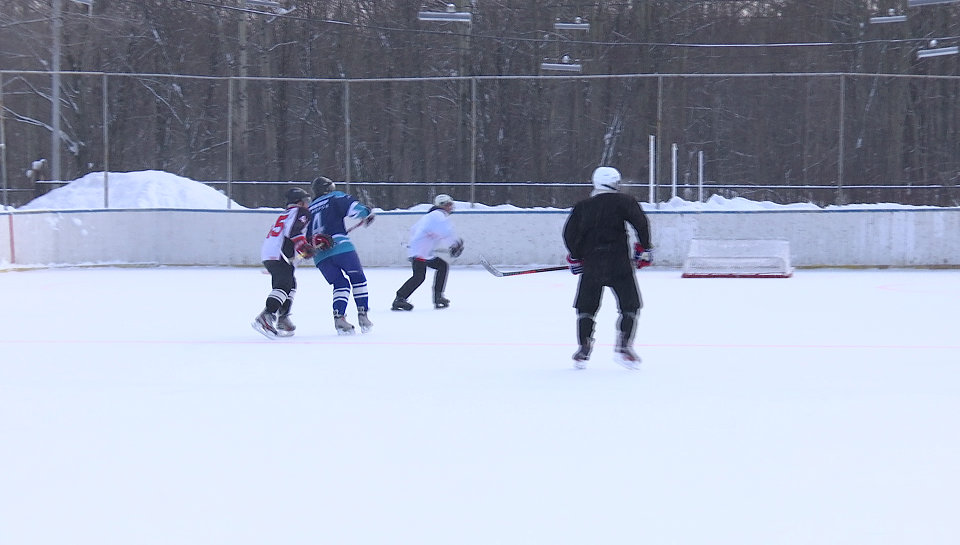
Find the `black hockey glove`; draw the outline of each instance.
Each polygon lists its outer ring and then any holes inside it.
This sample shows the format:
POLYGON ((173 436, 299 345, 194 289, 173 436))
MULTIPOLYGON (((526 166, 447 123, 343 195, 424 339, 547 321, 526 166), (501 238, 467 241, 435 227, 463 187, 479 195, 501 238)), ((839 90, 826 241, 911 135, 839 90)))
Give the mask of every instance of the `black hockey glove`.
POLYGON ((449 250, 451 257, 455 258, 459 257, 463 252, 464 248, 464 244, 463 240, 458 238, 454 244, 450 246, 449 250))

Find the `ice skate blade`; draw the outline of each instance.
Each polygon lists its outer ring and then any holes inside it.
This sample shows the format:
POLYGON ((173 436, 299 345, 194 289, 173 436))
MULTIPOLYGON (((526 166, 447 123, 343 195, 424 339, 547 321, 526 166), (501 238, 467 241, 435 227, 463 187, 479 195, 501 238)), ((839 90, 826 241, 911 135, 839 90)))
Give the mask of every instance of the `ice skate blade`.
POLYGON ((574 368, 578 370, 582 370, 586 369, 587 365, 587 360, 574 360, 574 368))
POLYGON ((279 337, 292 337, 295 333, 294 331, 282 330, 278 330, 277 335, 279 337))
POLYGON ((352 328, 347 330, 343 329, 337 329, 337 334, 341 336, 352 335, 356 334, 355 333, 355 329, 352 328))
POLYGON ((617 354, 615 358, 616 363, 620 364, 620 365, 629 370, 640 370, 640 365, 642 360, 638 357, 634 359, 617 354))
POLYGON ((277 338, 277 334, 265 329, 258 321, 254 321, 251 325, 254 329, 269 339, 274 340, 277 338))

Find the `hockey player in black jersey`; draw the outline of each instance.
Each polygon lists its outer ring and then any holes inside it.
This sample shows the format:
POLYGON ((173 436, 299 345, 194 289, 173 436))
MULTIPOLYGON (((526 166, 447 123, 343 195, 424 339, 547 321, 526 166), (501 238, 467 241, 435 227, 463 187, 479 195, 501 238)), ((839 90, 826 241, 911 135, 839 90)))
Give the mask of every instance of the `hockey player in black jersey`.
POLYGON ((563 229, 563 240, 569 252, 568 259, 572 273, 581 275, 574 304, 577 314, 577 335, 579 349, 573 356, 576 368, 583 369, 590 356, 594 341, 595 316, 600 306, 603 288, 609 285, 616 298, 619 312, 618 333, 615 350, 617 362, 629 369, 639 369, 640 360, 632 346, 639 311, 642 307, 642 301, 634 273, 634 267, 641 268, 652 264, 652 252, 648 220, 638 202, 628 195, 619 192, 621 177, 619 171, 610 167, 599 167, 592 173, 593 188, 590 198, 577 202, 563 229), (627 223, 635 230, 637 240, 632 260, 628 246, 627 223))
POLYGON ((306 240, 306 228, 312 217, 308 208, 310 196, 304 189, 292 188, 286 192, 285 199, 287 207, 286 211, 280 215, 262 243, 261 258, 266 269, 271 275, 272 290, 267 297, 264 310, 257 316, 252 324, 253 328, 272 340, 279 336, 293 336, 295 328, 289 317, 296 290, 295 263, 297 256, 309 257, 316 253, 316 248, 306 240))

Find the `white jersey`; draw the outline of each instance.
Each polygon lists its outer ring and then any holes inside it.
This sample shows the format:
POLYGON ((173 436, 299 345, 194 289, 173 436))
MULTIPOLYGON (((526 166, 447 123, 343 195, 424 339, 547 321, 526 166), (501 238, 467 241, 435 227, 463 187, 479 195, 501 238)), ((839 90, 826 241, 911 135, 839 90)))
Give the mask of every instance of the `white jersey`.
POLYGON ((310 212, 293 203, 284 213, 280 215, 264 240, 261 247, 261 261, 278 260, 293 262, 294 250, 295 243, 300 240, 305 240, 304 230, 310 219, 310 212))
POLYGON ((458 240, 447 213, 442 208, 434 208, 411 227, 408 248, 408 257, 429 260, 436 257, 434 251, 438 246, 448 246, 453 244, 458 240))

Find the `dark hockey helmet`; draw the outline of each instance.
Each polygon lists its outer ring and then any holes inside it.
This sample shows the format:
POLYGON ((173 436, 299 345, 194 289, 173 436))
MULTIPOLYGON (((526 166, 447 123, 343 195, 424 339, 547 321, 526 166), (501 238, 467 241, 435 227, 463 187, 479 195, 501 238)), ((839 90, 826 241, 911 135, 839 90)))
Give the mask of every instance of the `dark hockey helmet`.
POLYGON ((315 195, 319 196, 330 192, 335 189, 335 183, 328 178, 322 176, 313 180, 312 185, 312 189, 315 195))
POLYGON ((285 195, 286 205, 296 204, 302 201, 310 201, 310 195, 304 190, 300 188, 292 188, 286 191, 285 195))

